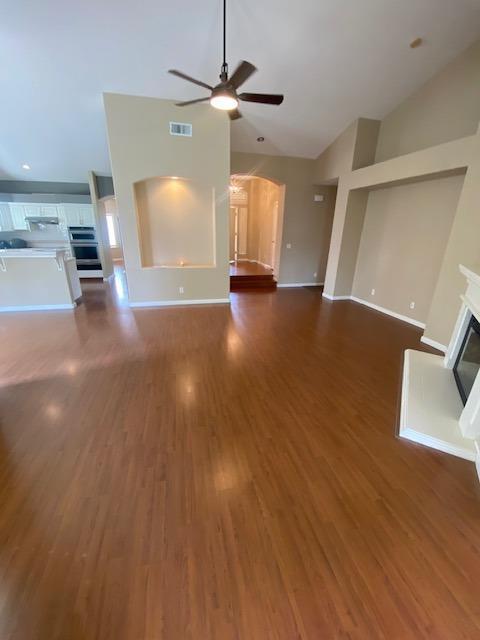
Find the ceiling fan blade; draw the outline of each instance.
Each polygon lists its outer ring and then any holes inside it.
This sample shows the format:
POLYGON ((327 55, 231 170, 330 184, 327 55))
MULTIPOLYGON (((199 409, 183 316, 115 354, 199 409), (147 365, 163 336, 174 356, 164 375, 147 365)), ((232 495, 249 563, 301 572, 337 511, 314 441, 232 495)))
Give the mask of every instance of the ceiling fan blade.
POLYGON ((231 121, 236 120, 242 117, 242 116, 238 109, 236 109, 228 111, 228 114, 231 121))
POLYGON ((279 105, 284 101, 284 96, 279 94, 272 94, 250 93, 242 93, 238 95, 239 100, 250 102, 268 104, 275 105, 279 105))
POLYGON ((232 86, 236 89, 240 87, 257 69, 254 65, 246 61, 241 61, 233 73, 228 82, 232 86))
POLYGON ((184 73, 174 69, 167 71, 171 74, 190 82, 203 87, 209 90, 213 90, 213 87, 201 81, 191 77, 185 74, 184 73))
POLYGON ((211 100, 210 99, 210 97, 204 97, 206 98, 201 98, 183 102, 177 103, 174 105, 181 107, 189 105, 203 102, 211 100))

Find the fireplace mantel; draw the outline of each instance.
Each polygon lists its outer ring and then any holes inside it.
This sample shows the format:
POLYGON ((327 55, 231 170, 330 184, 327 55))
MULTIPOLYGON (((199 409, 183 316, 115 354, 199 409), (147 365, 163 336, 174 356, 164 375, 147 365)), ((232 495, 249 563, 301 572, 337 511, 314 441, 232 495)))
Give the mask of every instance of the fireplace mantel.
POLYGON ((475 462, 480 478, 480 374, 478 374, 465 406, 460 397, 452 370, 454 366, 472 315, 480 321, 480 270, 473 270, 461 264, 460 271, 465 276, 467 284, 465 294, 461 295, 462 304, 445 357, 408 349, 405 353, 402 387, 402 397, 399 436, 475 462))

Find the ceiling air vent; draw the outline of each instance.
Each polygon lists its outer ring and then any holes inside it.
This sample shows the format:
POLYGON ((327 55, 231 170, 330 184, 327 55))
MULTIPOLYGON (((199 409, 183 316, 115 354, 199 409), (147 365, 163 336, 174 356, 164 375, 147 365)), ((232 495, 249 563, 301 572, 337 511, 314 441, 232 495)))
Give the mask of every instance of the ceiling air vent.
POLYGON ((192 137, 192 124, 186 123, 170 122, 170 133, 171 135, 187 137, 192 137))

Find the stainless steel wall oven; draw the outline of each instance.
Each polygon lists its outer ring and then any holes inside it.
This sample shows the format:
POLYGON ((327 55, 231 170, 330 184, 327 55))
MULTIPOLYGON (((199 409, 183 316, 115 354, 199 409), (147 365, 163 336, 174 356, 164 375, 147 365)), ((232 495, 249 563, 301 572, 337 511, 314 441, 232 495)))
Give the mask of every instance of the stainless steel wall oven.
POLYGON ((96 237, 96 232, 94 227, 74 227, 72 226, 68 228, 70 242, 73 254, 76 260, 77 269, 81 278, 83 272, 101 270, 102 268, 98 248, 98 243, 96 237))

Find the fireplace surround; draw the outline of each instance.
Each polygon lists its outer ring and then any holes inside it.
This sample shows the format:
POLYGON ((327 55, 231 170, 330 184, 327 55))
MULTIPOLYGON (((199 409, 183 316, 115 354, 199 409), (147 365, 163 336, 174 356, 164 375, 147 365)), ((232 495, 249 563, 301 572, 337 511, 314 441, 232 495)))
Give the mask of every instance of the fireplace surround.
POLYGON ((460 271, 465 276, 467 285, 465 294, 461 295, 462 303, 446 354, 441 356, 413 350, 406 350, 404 359, 399 436, 475 462, 480 478, 480 330, 480 269, 473 270, 460 264, 460 271))
POLYGON ((465 406, 472 389, 480 368, 480 322, 472 315, 454 366, 453 371, 454 375, 460 395, 465 406))

